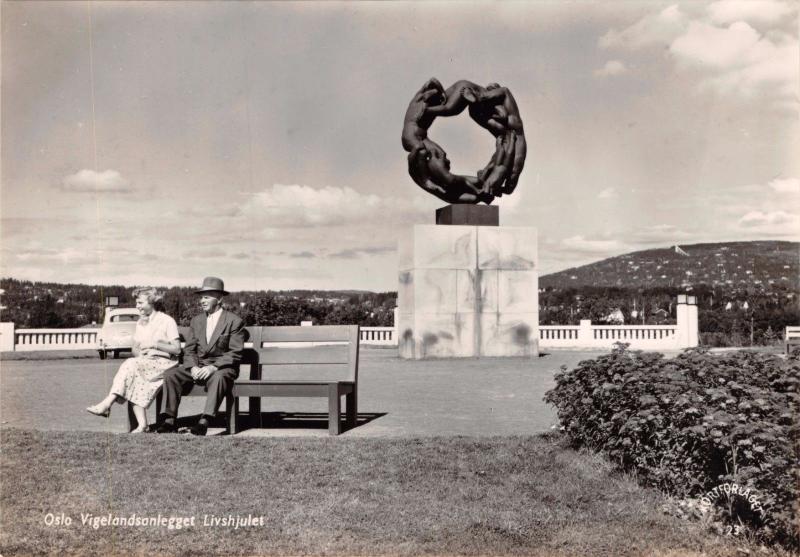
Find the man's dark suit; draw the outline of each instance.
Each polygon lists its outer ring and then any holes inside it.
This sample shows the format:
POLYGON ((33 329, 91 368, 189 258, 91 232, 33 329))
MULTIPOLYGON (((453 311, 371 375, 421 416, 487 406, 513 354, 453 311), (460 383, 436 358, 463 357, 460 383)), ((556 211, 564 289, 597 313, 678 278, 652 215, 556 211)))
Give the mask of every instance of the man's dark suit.
POLYGON ((236 315, 223 309, 209 342, 206 341, 206 333, 207 315, 203 313, 193 318, 190 325, 190 330, 184 350, 183 366, 173 368, 167 371, 164 377, 165 411, 171 418, 176 418, 181 397, 185 389, 195 382, 191 375, 191 369, 196 366, 201 368, 210 365, 218 367, 205 381, 207 389, 206 405, 203 413, 208 416, 214 416, 221 402, 232 389, 234 381, 238 374, 238 364, 242 358, 245 336, 244 322, 236 315))

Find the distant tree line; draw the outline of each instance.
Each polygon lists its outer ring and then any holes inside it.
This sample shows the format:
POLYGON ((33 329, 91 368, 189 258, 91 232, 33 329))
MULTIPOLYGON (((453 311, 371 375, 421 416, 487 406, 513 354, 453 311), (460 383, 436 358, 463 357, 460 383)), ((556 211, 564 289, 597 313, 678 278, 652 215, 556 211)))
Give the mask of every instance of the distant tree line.
MULTIPOLYGON (((396 305, 396 292, 377 293, 360 291, 295 290, 291 291, 250 291, 232 292, 224 301, 225 307, 239 314, 248 325, 298 325, 302 321, 312 321, 315 325, 332 324, 358 324, 364 326, 393 326, 393 310, 396 305)), ((0 280, 0 287, 3 291, 0 301, 3 307, 0 317, 4 322, 14 322, 17 328, 73 328, 102 323, 107 297, 117 297, 120 307, 134 307, 133 287, 46 283, 5 278, 0 280)), ((165 294, 162 310, 175 318, 180 325, 188 325, 190 319, 200 311, 197 297, 191 287, 162 288, 165 294)))

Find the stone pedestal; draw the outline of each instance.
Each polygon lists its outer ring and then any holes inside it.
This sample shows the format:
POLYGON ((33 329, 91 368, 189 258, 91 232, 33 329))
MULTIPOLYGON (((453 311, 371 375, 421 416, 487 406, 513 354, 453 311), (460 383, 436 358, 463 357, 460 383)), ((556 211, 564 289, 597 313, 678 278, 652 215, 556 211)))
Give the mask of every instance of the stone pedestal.
POLYGON ((451 204, 436 210, 436 219, 435 221, 437 225, 466 225, 489 226, 499 226, 499 207, 491 205, 451 204))
POLYGON ((402 358, 414 359, 452 357, 512 356, 538 357, 538 274, 537 229, 530 227, 520 227, 416 225, 401 239, 399 247, 398 324, 399 353, 402 358))

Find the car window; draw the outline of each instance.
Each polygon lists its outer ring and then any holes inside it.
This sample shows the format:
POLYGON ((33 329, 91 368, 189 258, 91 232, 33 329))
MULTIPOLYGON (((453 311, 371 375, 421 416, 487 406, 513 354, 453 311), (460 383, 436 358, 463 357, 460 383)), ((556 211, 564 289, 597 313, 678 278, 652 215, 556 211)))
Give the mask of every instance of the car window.
POLYGON ((115 323, 130 322, 134 322, 138 321, 139 317, 138 315, 128 314, 120 314, 118 315, 114 315, 110 317, 110 322, 115 323))

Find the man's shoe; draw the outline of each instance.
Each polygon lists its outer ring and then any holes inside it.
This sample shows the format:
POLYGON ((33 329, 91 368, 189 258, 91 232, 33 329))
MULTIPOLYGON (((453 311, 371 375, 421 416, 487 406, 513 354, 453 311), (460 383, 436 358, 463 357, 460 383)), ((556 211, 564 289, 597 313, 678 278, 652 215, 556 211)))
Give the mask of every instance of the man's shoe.
POLYGON ((208 420, 201 418, 198 423, 190 428, 190 434, 198 436, 205 436, 207 432, 209 424, 208 420))
POLYGON ((168 433, 175 433, 177 430, 176 424, 168 422, 164 422, 160 424, 155 428, 155 433, 161 434, 168 433))

